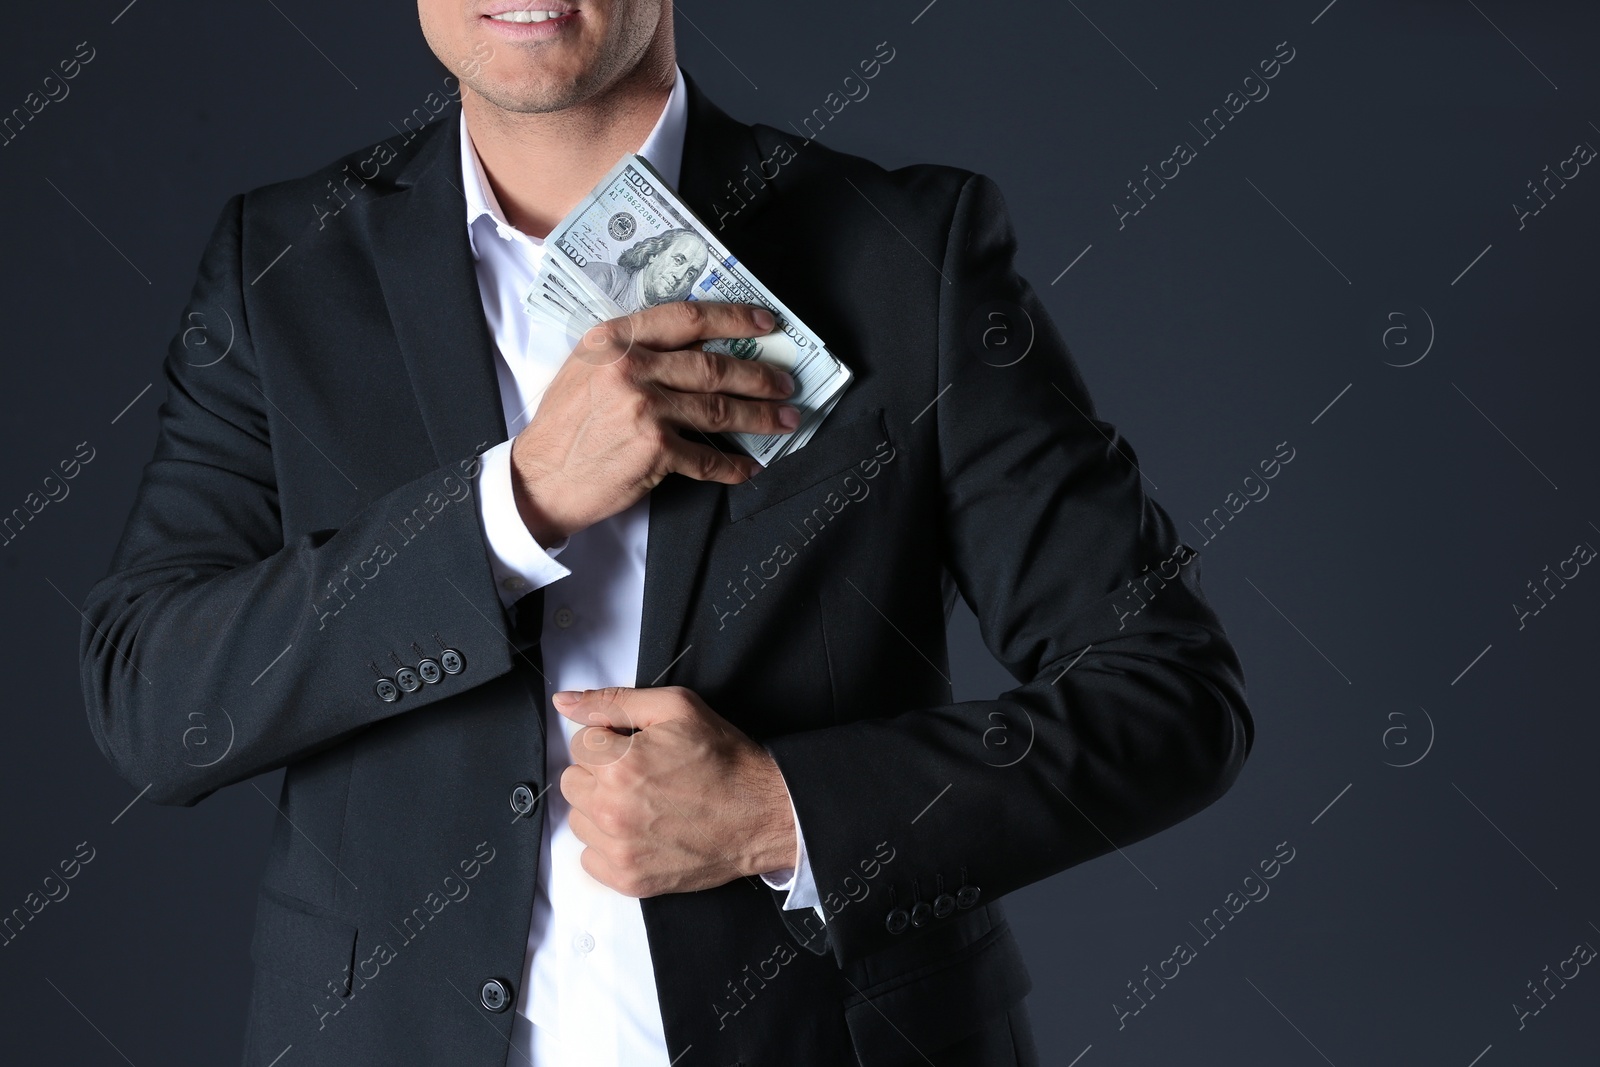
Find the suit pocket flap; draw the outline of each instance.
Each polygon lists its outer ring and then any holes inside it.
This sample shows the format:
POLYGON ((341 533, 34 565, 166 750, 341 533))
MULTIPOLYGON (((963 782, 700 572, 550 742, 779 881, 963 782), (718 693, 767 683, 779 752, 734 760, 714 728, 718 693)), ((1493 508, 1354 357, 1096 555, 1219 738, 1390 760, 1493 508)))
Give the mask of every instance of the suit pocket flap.
POLYGON ((938 1050, 996 1020, 1031 991, 1031 981, 1016 941, 1003 918, 976 940, 939 961, 869 987, 847 999, 845 1006, 846 1021, 859 1062, 867 1067, 894 1067, 926 1063, 925 1053, 938 1050))
POLYGON ((889 441, 881 407, 865 411, 836 424, 837 411, 825 419, 812 438, 802 449, 780 459, 745 483, 727 487, 730 520, 734 522, 786 499, 872 457, 878 446, 889 441))
POLYGON ((269 890, 263 890, 258 899, 255 930, 251 947, 251 958, 260 967, 284 978, 305 984, 325 993, 332 984, 342 997, 349 995, 357 930, 355 926, 319 913, 315 906, 269 890))

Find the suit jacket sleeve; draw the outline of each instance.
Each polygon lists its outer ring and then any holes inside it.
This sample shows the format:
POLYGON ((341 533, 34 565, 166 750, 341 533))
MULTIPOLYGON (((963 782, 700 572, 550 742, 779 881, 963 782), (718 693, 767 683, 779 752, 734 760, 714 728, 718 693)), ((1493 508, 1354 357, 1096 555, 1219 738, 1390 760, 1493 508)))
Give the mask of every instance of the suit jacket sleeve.
MULTIPOLYGON (((275 405, 263 388, 262 363, 249 334, 240 251, 245 198, 230 199, 203 255, 193 293, 163 366, 168 392, 158 414, 158 438, 106 576, 92 587, 83 608, 80 647, 81 683, 93 737, 117 771, 160 803, 194 804, 220 787, 294 761, 390 715, 411 712, 510 670, 512 656, 472 494, 478 456, 462 456, 381 495, 363 487, 363 502, 338 529, 318 529, 285 540, 268 417, 275 405), (418 662, 412 641, 437 659, 443 642, 463 653, 465 669, 386 703, 374 693, 378 674, 395 675, 393 652, 408 666, 418 662), (232 324, 233 346, 221 360, 226 322, 232 324), (200 346, 197 325, 211 332, 209 343, 200 346), (394 550, 393 559, 375 551, 380 542, 394 550), (370 582, 351 578, 364 569, 370 582)), ((271 426, 295 433, 287 416, 271 426)))
POLYGON ((917 934, 888 932, 886 885, 901 908, 968 883, 988 900, 1168 828, 1214 802, 1236 779, 1254 738, 1240 663, 1200 590, 1198 558, 1180 540, 1167 513, 1144 495, 1133 449, 1096 412, 1074 363, 1037 297, 1013 269, 1014 235, 998 189, 985 177, 967 178, 954 206, 941 272, 939 380, 945 391, 936 404, 945 565, 977 617, 987 647, 1021 684, 993 699, 921 708, 887 716, 874 708, 841 708, 844 725, 765 739, 790 787, 822 898, 843 897, 869 873, 873 904, 849 903, 827 923, 841 965, 917 934), (1009 331, 1009 349, 996 345, 983 359, 982 332, 993 324, 1009 331), (894 849, 880 873, 873 858, 880 841, 894 849), (1037 332, 1025 357, 1013 363, 1032 330, 1037 332))

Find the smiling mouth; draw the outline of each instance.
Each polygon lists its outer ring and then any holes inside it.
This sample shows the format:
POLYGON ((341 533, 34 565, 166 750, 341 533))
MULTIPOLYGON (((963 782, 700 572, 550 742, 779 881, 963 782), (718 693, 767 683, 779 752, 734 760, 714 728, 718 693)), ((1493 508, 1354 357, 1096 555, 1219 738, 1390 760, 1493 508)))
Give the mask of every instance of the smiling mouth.
POLYGON ((576 13, 571 11, 531 10, 513 10, 489 16, 490 20, 502 22, 520 24, 533 24, 557 20, 576 13))

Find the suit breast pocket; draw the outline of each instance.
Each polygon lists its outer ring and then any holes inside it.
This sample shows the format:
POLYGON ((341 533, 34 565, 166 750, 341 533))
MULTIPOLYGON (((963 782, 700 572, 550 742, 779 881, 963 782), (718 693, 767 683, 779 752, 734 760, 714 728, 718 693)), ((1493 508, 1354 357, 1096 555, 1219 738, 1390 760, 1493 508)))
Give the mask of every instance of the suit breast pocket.
POLYGON ((735 522, 774 505, 860 464, 883 461, 882 448, 892 449, 884 418, 884 409, 879 407, 849 415, 840 420, 838 411, 824 421, 804 448, 780 459, 743 484, 727 487, 730 521, 735 522))

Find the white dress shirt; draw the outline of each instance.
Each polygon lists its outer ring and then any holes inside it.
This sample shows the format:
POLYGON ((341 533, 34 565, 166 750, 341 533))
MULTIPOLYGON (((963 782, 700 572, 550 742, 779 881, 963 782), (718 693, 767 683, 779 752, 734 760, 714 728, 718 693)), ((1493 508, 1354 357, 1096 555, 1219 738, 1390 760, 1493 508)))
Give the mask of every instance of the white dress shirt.
MULTIPOLYGON (((511 1063, 530 1062, 535 1067, 670 1067, 641 904, 595 881, 579 864, 583 845, 571 831, 558 779, 570 760, 567 743, 580 727, 556 712, 547 698, 555 691, 634 685, 641 628, 649 514, 649 497, 553 546, 541 547, 523 524, 512 496, 510 444, 531 419, 548 384, 574 347, 564 331, 522 311, 524 294, 532 286, 545 246, 509 224, 483 171, 461 113, 461 169, 468 230, 485 317, 497 349, 496 368, 509 439, 484 452, 479 474, 478 501, 490 564, 505 607, 538 588, 545 589, 541 650, 546 679, 546 770, 541 860, 523 973, 516 994, 511 1063)), ((680 70, 662 114, 639 151, 671 184, 678 180, 686 126, 686 88, 680 70)), ((785 909, 813 907, 824 920, 796 817, 797 866, 761 876, 774 890, 787 891, 785 909)))

